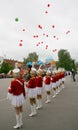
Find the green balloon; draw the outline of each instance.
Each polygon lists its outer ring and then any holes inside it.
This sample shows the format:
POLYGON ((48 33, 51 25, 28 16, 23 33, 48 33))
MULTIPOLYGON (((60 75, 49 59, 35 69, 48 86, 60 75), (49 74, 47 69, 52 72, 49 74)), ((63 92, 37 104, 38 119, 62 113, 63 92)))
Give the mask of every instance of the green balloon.
POLYGON ((17 18, 15 18, 15 21, 18 22, 20 20, 17 18))

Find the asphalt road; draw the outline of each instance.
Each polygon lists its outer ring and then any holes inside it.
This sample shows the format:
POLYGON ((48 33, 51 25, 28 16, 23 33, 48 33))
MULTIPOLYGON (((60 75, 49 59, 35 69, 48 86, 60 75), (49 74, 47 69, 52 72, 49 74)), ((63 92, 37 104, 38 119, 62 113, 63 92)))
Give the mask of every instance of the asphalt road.
MULTIPOLYGON (((65 84, 65 88, 61 91, 57 97, 53 99, 51 96, 51 103, 47 104, 45 104, 45 100, 46 96, 44 91, 43 98, 43 108, 39 110, 37 110, 37 115, 33 117, 29 117, 28 115, 30 114, 30 107, 28 99, 26 99, 24 106, 23 118, 24 124, 23 128, 20 129, 23 130, 78 130, 78 75, 76 75, 76 82, 74 82, 72 81, 70 76, 67 76, 66 79, 65 84)), ((9 79, 0 79, 0 130, 13 130, 13 127, 16 123, 15 117, 15 113, 13 108, 9 100, 6 99, 7 93, 7 89, 12 79, 7 78, 9 79)), ((53 93, 52 94, 53 96, 53 93)))

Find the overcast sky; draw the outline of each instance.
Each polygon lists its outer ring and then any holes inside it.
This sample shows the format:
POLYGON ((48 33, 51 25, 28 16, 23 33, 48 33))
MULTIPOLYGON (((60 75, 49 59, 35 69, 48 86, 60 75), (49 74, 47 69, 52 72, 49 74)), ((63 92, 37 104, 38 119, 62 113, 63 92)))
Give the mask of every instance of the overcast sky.
POLYGON ((0 55, 6 58, 18 60, 23 60, 23 58, 28 56, 28 54, 32 52, 36 52, 39 56, 39 59, 42 60, 46 59, 46 57, 48 57, 52 56, 54 60, 57 60, 58 59, 58 55, 57 54, 60 49, 67 49, 69 52, 72 58, 78 61, 78 0, 0 0, 0 55), (16 17, 17 19, 19 21, 16 21, 16 17), (57 50, 55 51, 53 53, 53 50, 57 50))

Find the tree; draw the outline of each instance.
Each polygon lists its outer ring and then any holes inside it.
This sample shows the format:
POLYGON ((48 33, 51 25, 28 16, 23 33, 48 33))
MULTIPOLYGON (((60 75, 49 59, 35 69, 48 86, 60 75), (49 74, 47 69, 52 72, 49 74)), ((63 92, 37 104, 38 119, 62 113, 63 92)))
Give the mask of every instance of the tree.
POLYGON ((25 65, 26 64, 29 62, 37 62, 38 60, 38 54, 37 56, 36 52, 31 52, 33 53, 29 53, 27 58, 22 59, 25 61, 23 61, 25 65))
POLYGON ((72 70, 73 67, 75 67, 75 64, 73 64, 73 61, 71 57, 69 52, 67 50, 63 49, 61 49, 58 53, 58 58, 59 60, 56 64, 57 68, 62 67, 66 69, 67 70, 72 70))
POLYGON ((0 69, 0 73, 5 73, 6 74, 10 71, 8 70, 12 70, 14 67, 10 65, 8 64, 10 63, 4 62, 3 62, 0 69))

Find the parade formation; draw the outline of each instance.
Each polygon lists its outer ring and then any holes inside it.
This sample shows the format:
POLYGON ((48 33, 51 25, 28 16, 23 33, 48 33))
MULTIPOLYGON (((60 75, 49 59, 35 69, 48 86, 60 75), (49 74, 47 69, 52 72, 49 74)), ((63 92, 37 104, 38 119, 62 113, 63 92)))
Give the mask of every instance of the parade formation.
POLYGON ((11 103, 15 110, 16 118, 16 125, 12 127, 16 129, 23 127, 23 122, 22 118, 23 108, 24 102, 26 101, 27 97, 30 105, 30 107, 31 111, 29 115, 30 117, 37 116, 38 110, 42 108, 43 106, 42 101, 43 95, 43 91, 44 91, 46 95, 46 99, 45 103, 48 105, 49 102, 50 104, 52 99, 53 98, 57 97, 57 96, 64 87, 65 75, 65 71, 64 69, 60 69, 56 70, 57 69, 50 71, 51 70, 46 70, 46 71, 40 68, 37 69, 32 66, 28 66, 28 69, 25 78, 20 74, 20 69, 18 67, 17 62, 13 71, 13 75, 14 79, 12 80, 8 89, 8 93, 7 98, 10 99, 11 103), (52 92, 53 92, 53 96, 52 96, 52 92), (51 95, 52 97, 51 99, 51 95))

